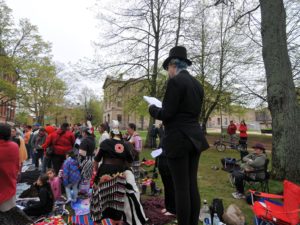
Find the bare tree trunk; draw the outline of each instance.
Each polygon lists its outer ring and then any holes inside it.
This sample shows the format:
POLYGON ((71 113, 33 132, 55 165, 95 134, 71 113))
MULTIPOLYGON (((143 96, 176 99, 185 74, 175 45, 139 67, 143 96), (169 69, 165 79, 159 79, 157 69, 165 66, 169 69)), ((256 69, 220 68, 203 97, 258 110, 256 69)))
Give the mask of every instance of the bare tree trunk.
MULTIPOLYGON (((152 28, 154 32, 155 43, 154 54, 153 70, 152 74, 151 79, 150 95, 156 97, 157 93, 157 80, 158 72, 159 48, 160 32, 161 8, 161 2, 158 0, 157 3, 157 10, 156 14, 154 11, 155 9, 153 0, 151 0, 151 10, 152 24, 152 28)), ((151 136, 150 138, 152 123, 153 125, 155 121, 154 118, 150 117, 148 131, 146 141, 146 146, 150 146, 151 144, 151 136)))
POLYGON ((299 126, 300 121, 299 108, 296 97, 295 87, 293 81, 291 65, 288 53, 287 45, 286 26, 286 15, 284 5, 282 0, 260 0, 261 9, 262 25, 263 56, 266 73, 267 83, 267 98, 269 107, 272 117, 273 136, 272 143, 272 171, 276 179, 288 179, 294 182, 300 183, 300 140, 299 135, 300 131, 299 126))
POLYGON ((176 33, 175 46, 179 46, 178 45, 180 34, 181 25, 181 21, 182 5, 182 0, 179 0, 179 6, 178 13, 177 28, 176 33))

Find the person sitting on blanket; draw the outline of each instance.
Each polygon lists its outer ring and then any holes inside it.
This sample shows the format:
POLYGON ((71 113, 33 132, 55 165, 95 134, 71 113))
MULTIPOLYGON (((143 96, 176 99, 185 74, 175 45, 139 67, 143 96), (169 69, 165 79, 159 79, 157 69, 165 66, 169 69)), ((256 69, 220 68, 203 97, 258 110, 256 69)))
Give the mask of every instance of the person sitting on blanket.
POLYGON ((47 170, 47 175, 49 179, 49 181, 54 198, 55 201, 60 200, 62 198, 61 189, 61 178, 57 176, 55 176, 55 170, 52 168, 51 168, 47 170))
POLYGON ((264 145, 260 143, 256 143, 253 147, 255 153, 251 153, 244 157, 243 158, 243 162, 246 162, 241 165, 242 170, 244 171, 239 170, 235 170, 231 173, 234 178, 235 185, 237 192, 232 193, 233 197, 237 199, 245 198, 244 193, 244 180, 263 179, 265 178, 264 165, 265 167, 266 158, 265 149, 264 145), (257 171, 259 172, 254 172, 257 171))
POLYGON ((92 193, 91 205, 90 210, 93 221, 99 222, 104 219, 108 218, 117 221, 122 221, 126 224, 132 225, 133 224, 140 225, 145 224, 146 220, 144 212, 140 202, 140 196, 138 187, 137 187, 133 173, 130 168, 130 164, 133 160, 133 157, 131 153, 130 144, 123 141, 122 139, 122 135, 118 128, 118 121, 113 121, 111 133, 110 132, 111 138, 105 140, 101 143, 99 151, 94 160, 94 167, 97 172, 94 182, 92 193), (103 158, 103 162, 98 170, 98 164, 103 158))
POLYGON ((32 216, 37 217, 48 214, 49 213, 53 210, 54 200, 53 194, 49 183, 48 182, 48 176, 44 174, 43 176, 42 174, 34 184, 38 191, 39 201, 30 201, 27 203, 27 207, 25 207, 24 211, 28 216, 32 216))

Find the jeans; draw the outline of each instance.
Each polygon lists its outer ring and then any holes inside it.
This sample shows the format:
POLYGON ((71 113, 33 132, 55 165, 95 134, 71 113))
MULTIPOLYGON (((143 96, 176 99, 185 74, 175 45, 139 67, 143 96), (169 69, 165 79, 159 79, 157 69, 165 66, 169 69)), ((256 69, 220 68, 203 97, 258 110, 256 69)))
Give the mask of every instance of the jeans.
POLYGON ((38 168, 39 168, 39 160, 40 158, 43 163, 44 150, 42 149, 36 149, 36 152, 34 154, 35 167, 38 168))
POLYGON ((52 159, 50 157, 46 156, 44 156, 42 166, 42 173, 46 173, 46 170, 50 168, 52 168, 52 159))
POLYGON ((27 152, 28 159, 32 158, 32 152, 30 144, 25 144, 27 152))
POLYGON ((65 187, 65 188, 67 199, 68 200, 75 202, 77 201, 78 193, 78 183, 74 183, 76 184, 69 184, 66 186, 65 187), (73 191, 73 197, 72 199, 71 188, 73 191))

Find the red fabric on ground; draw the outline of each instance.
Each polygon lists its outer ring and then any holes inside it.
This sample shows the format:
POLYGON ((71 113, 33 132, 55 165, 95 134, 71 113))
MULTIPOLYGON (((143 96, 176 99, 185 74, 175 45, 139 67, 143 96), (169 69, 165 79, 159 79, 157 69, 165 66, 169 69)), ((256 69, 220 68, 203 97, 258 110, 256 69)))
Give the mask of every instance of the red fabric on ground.
POLYGON ((143 208, 145 212, 147 218, 149 218, 149 224, 158 225, 162 225, 167 224, 174 220, 176 218, 173 216, 165 216, 165 215, 161 213, 161 210, 165 208, 164 205, 164 199, 159 197, 153 197, 145 199, 142 202, 143 208))

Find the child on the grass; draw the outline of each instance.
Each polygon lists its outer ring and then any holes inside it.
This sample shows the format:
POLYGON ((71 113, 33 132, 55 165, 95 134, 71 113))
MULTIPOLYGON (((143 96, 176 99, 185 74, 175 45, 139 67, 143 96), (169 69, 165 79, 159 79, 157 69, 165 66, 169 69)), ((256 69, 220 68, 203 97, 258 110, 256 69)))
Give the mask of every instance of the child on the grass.
POLYGON ((73 151, 71 151, 67 153, 67 157, 68 157, 65 161, 63 165, 63 182, 66 192, 67 197, 67 201, 66 203, 72 202, 76 202, 77 201, 78 193, 78 185, 81 179, 80 171, 79 168, 79 164, 73 151), (73 191, 73 197, 72 199, 71 188, 73 191))
POLYGON ((52 191, 54 198, 55 201, 60 200, 62 196, 61 195, 61 178, 57 176, 56 175, 54 169, 51 168, 47 170, 47 175, 49 179, 49 181, 52 191))
POLYGON ((26 208, 25 207, 24 211, 28 216, 37 216, 45 215, 51 212, 53 209, 54 200, 50 185, 48 182, 48 176, 46 175, 41 175, 38 179, 36 183, 34 184, 38 191, 39 201, 29 201, 26 208))

